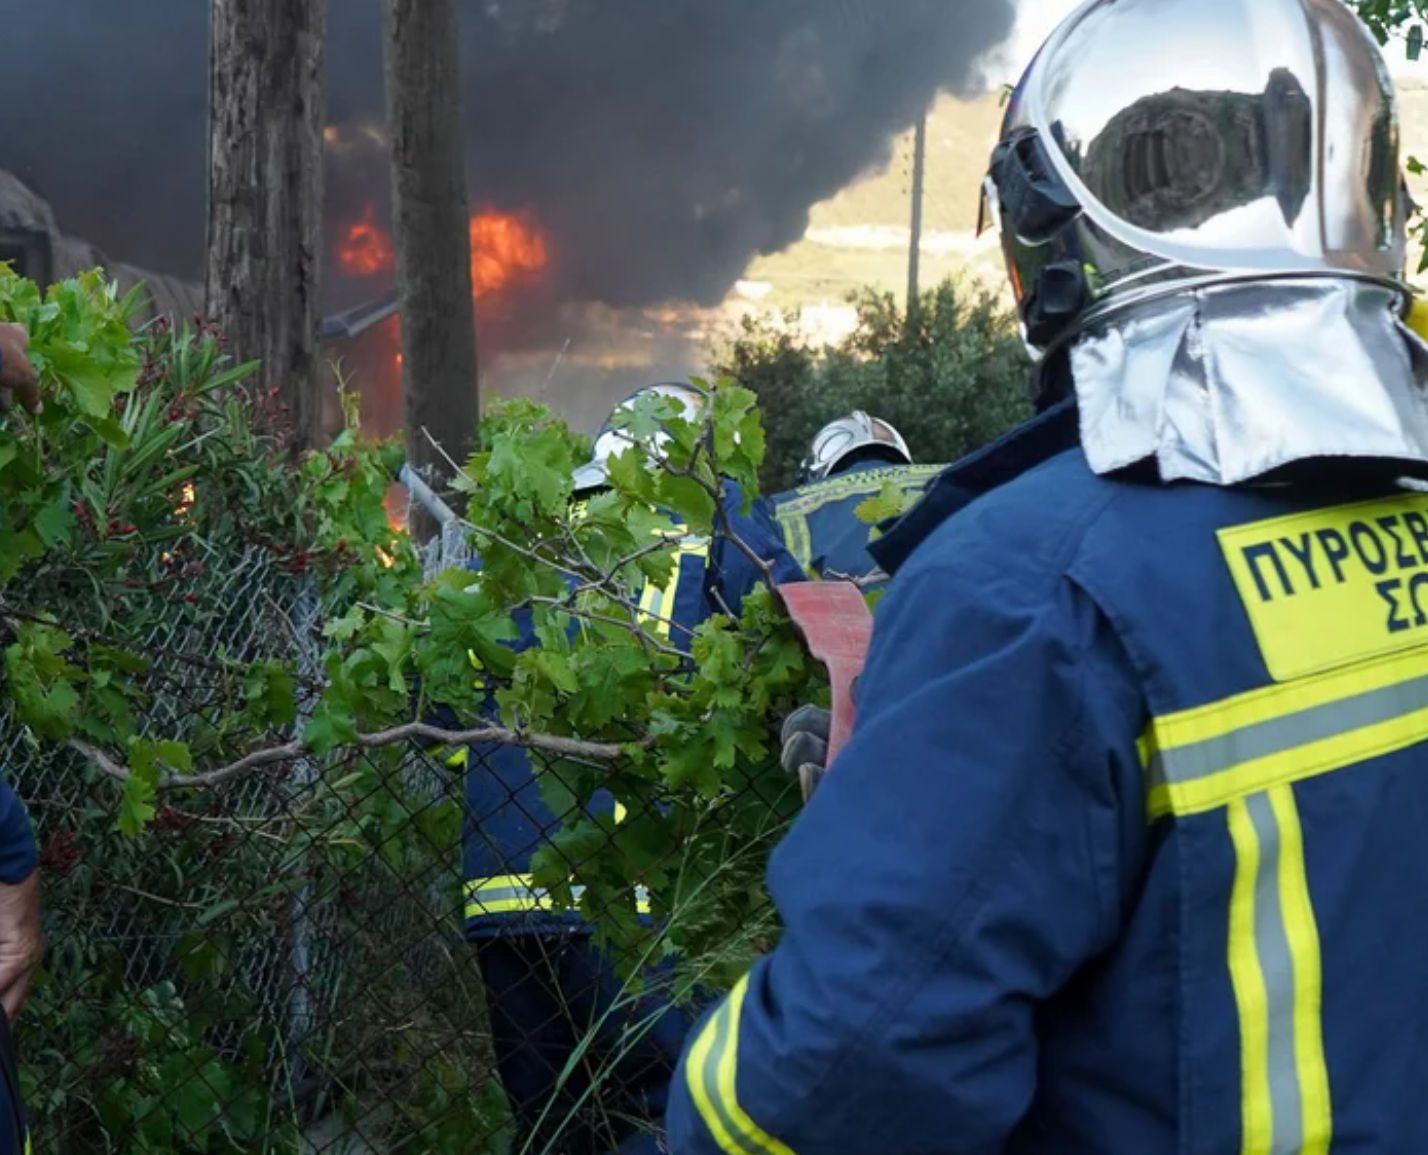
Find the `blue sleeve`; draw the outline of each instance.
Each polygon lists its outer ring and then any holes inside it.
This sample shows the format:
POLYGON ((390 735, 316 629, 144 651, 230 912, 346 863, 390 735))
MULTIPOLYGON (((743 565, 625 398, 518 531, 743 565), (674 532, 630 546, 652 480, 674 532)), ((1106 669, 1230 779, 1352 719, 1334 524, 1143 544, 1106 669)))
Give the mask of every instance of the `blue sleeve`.
POLYGON ((35 837, 27 811, 9 783, 0 779, 0 884, 12 885, 25 880, 38 866, 38 852, 35 837))
MULTIPOLYGON (((731 530, 769 567, 768 579, 774 585, 807 579, 807 575, 787 547, 770 502, 762 498, 753 501, 748 512, 743 512, 743 492, 733 482, 725 482, 724 512, 731 530)), ((712 558, 713 576, 725 601, 737 612, 744 597, 765 579, 765 573, 733 540, 721 539, 717 544, 717 555, 712 558)))
POLYGON ((889 1151, 936 1151, 950 1155, 999 1154, 1034 1094, 1037 1059, 1034 1012, 1119 933, 1120 895, 1130 888, 1145 831, 1143 791, 1134 743, 1144 712, 1127 660, 1106 620, 1059 566, 1030 561, 992 528, 965 545, 915 559, 880 606, 854 738, 771 862, 769 878, 786 934, 693 1036, 670 1100, 669 1133, 675 1155, 882 1155, 889 1151))

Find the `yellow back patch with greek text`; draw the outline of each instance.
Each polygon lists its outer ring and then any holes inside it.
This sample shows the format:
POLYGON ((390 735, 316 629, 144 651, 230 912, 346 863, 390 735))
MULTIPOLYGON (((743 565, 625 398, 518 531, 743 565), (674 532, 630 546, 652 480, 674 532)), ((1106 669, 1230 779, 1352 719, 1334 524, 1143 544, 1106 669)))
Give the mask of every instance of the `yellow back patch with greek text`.
POLYGON ((1410 494, 1376 501, 1323 509, 1219 530, 1219 541, 1271 677, 1280 682, 1428 643, 1428 495, 1410 494))

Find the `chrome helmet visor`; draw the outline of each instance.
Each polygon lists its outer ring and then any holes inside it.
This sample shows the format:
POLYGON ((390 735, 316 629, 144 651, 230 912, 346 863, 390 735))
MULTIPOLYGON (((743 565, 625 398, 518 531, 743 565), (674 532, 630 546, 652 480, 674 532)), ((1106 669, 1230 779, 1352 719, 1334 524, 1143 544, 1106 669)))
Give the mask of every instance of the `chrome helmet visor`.
POLYGON ((1396 100, 1383 58, 1365 27, 1339 0, 1091 0, 1065 21, 1047 42, 1013 93, 984 199, 983 222, 1000 219, 1004 251, 1024 320, 1051 317, 1030 343, 1045 348, 1045 337, 1125 304, 1190 287, 1230 280, 1324 275, 1398 284, 1406 252, 1396 100), (1068 208, 1061 219, 1045 217, 1047 205, 1068 208), (1049 308, 1037 293, 1063 297, 1049 308))
POLYGON ((1049 41, 1023 95, 1027 123, 1055 146, 1047 151, 1059 175, 1093 222, 1122 245, 1187 268, 1275 272, 1346 270, 1387 278, 1397 277, 1404 258, 1399 216, 1398 125, 1393 89, 1381 56, 1357 17, 1335 0, 1119 0, 1096 0, 1071 17, 1049 41))

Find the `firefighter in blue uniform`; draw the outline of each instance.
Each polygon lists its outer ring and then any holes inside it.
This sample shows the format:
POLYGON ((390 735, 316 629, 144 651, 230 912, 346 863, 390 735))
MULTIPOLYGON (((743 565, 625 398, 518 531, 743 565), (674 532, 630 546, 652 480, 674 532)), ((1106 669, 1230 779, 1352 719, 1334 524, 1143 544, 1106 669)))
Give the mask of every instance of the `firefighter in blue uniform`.
MULTIPOLYGON (((32 974, 41 961, 43 942, 40 920, 40 893, 37 848, 30 820, 21 801, 8 783, 0 779, 0 1155, 29 1155, 31 1140, 20 1095, 18 1058, 10 1026, 26 1000, 32 974)), ((16 401, 32 414, 41 410, 37 373, 28 357, 28 334, 21 325, 0 324, 0 408, 9 408, 16 401)))
POLYGON ((775 515, 790 551, 812 579, 839 578, 868 582, 878 570, 867 550, 873 527, 856 517, 857 508, 869 499, 878 496, 889 482, 907 498, 919 494, 942 467, 915 465, 905 439, 890 423, 859 410, 826 424, 815 436, 800 471, 800 486, 773 498, 775 515))
POLYGON ((1428 886, 1428 403, 1428 348, 1403 327, 1405 232, 1394 95, 1376 44, 1338 0, 1091 0, 1053 34, 1013 96, 988 183, 1028 340, 1040 354, 1041 416, 947 473, 874 549, 895 577, 879 609, 853 737, 773 860, 768 874, 786 934, 693 1035, 671 1097, 669 1136, 674 1155, 994 1155, 1407 1155, 1428 1150, 1428 886))
MULTIPOLYGON (((570 815, 554 815, 543 800, 526 751, 510 746, 476 746, 459 752, 448 763, 466 770, 468 813, 464 849, 467 884, 466 931, 475 946, 486 986, 498 1066, 522 1134, 546 1143, 559 1133, 559 1150, 578 1155, 599 1155, 617 1148, 622 1155, 655 1155, 659 1148, 652 1134, 663 1112, 667 1090, 689 1024, 684 1012, 661 998, 657 981, 640 1000, 615 1011, 629 997, 611 966, 592 945, 589 926, 578 913, 556 909, 550 897, 534 886, 530 874, 531 857, 570 815), (600 1098, 605 1120, 592 1120, 576 1106, 589 1084, 587 1071, 607 1067, 600 1098), (578 1063, 582 1039, 594 1038, 578 1063)), ((743 553, 722 537, 711 541, 690 538, 680 545, 675 572, 665 589, 645 588, 638 602, 673 647, 688 651, 694 628, 724 605, 736 612, 763 575, 743 553)), ((770 515, 758 504, 744 515, 741 494, 730 484, 725 503, 733 530, 774 566, 774 580, 798 580, 801 572, 783 548, 770 515)), ((576 501, 608 485, 605 462, 630 447, 629 438, 608 423, 597 439, 593 459, 574 475, 576 501)), ((689 418, 697 417, 706 400, 692 385, 654 385, 622 401, 621 408, 651 392, 677 400, 689 418)), ((621 814, 603 792, 587 803, 592 813, 621 814)), ((641 913, 648 913, 647 897, 636 894, 641 913)), ((535 644, 527 629, 517 645, 535 644)))

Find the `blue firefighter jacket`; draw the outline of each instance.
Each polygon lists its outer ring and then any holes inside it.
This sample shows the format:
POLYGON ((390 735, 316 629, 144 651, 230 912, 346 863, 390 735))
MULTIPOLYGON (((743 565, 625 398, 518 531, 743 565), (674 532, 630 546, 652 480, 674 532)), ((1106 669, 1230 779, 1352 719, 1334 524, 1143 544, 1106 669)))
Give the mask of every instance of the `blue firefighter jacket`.
POLYGON ((38 867, 38 852, 34 834, 27 811, 9 783, 0 779, 0 884, 16 884, 25 880, 38 867))
MULTIPOLYGON (((448 764, 464 767, 468 808, 463 839, 467 937, 568 930, 586 925, 576 912, 556 911, 549 896, 534 887, 529 873, 533 854, 572 816, 554 814, 543 800, 527 751, 518 747, 482 744, 460 751, 448 764)), ((737 614, 745 597, 764 578, 760 569, 729 539, 720 535, 711 542, 692 539, 681 545, 677 563, 668 585, 662 589, 647 587, 639 597, 640 607, 657 620, 656 627, 676 649, 688 651, 694 628, 725 606, 737 614)), ((742 512, 743 493, 732 483, 726 483, 724 505, 732 530, 761 557, 771 563, 774 583, 801 580, 803 573, 784 546, 766 502, 754 502, 748 515, 742 512)), ((600 791, 586 804, 591 814, 618 814, 609 795, 600 791)), ((516 644, 519 649, 535 644, 528 619, 516 644)))
POLYGON ((808 575, 815 579, 838 576, 859 580, 874 572, 878 567, 867 550, 875 528, 855 516, 857 507, 882 491, 884 485, 890 482, 907 495, 918 495, 944 467, 862 462, 828 479, 806 485, 772 498, 776 516, 789 550, 808 575))
POLYGON ((1428 1150, 1428 884, 1428 498, 1331 464, 1290 484, 1227 489, 1095 477, 1075 444, 1074 415, 1062 408, 946 474, 879 551, 899 573, 879 608, 854 737, 772 861, 768 876, 786 934, 693 1035, 671 1098, 668 1133, 675 1155, 1122 1155, 1407 1155, 1428 1150))

